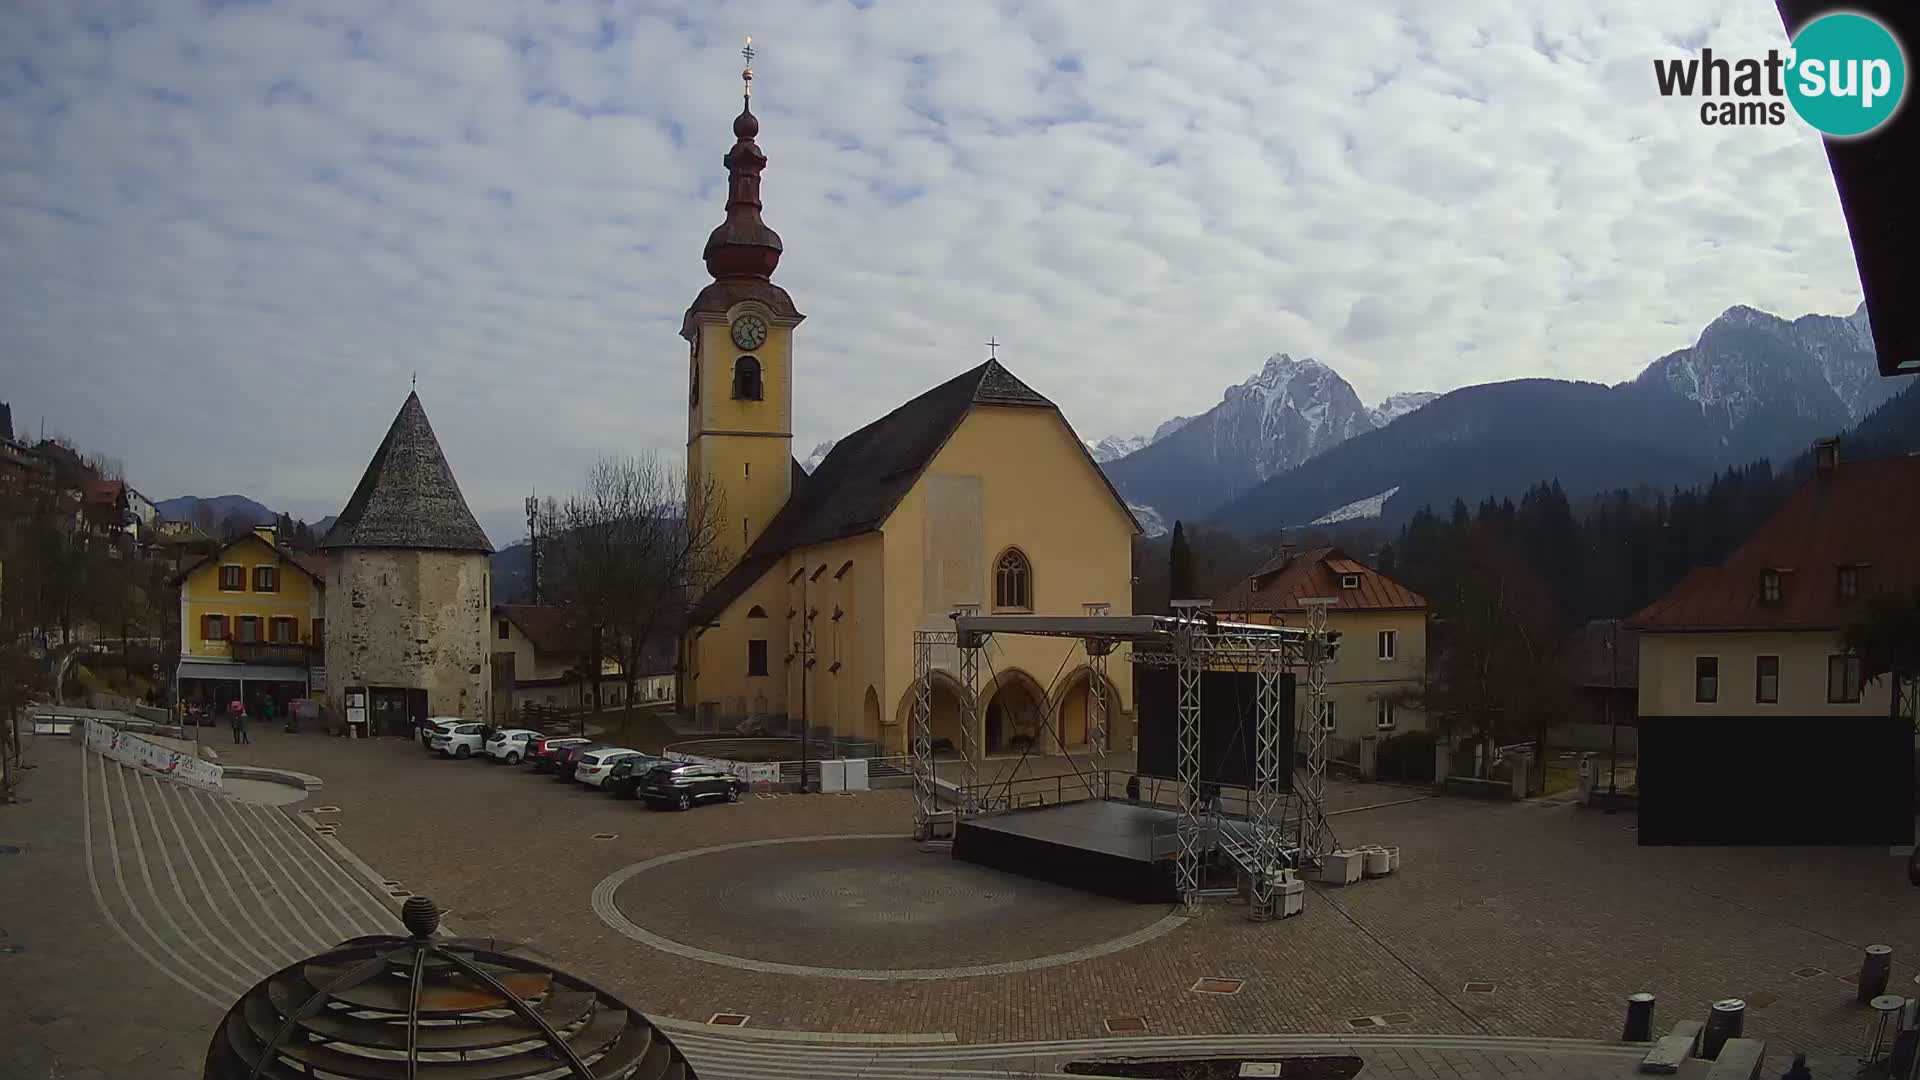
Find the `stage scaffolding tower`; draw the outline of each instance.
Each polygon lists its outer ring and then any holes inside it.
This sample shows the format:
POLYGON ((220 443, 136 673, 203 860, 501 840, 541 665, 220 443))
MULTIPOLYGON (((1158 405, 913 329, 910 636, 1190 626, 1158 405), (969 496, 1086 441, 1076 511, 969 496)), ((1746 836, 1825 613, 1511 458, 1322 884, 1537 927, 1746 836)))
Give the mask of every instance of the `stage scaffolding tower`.
POLYGON ((1138 666, 1173 667, 1176 679, 1176 777, 1179 790, 1176 880, 1184 907, 1194 909, 1201 893, 1201 859, 1215 846, 1230 855, 1250 879, 1253 919, 1273 916, 1285 870, 1315 870, 1336 845, 1325 811, 1326 751, 1326 667, 1333 659, 1335 642, 1327 627, 1327 600, 1309 600, 1306 628, 1222 622, 1211 614, 1208 602, 1179 602, 1174 616, 1112 616, 1103 605, 1086 605, 1086 616, 975 615, 969 610, 954 613, 955 630, 920 630, 915 633, 912 735, 916 838, 934 839, 939 821, 994 811, 977 801, 978 652, 994 633, 1079 639, 1086 649, 1089 669, 1089 744, 1096 777, 1088 777, 1089 795, 1106 797, 1108 658, 1118 645, 1133 645, 1126 659, 1138 666), (1253 786, 1249 791, 1247 824, 1219 816, 1217 804, 1203 808, 1200 768, 1202 673, 1208 671, 1253 672, 1256 678, 1253 786), (933 671, 958 669, 963 782, 956 812, 942 811, 932 746, 933 671), (1293 746, 1284 745, 1282 718, 1288 709, 1282 677, 1289 670, 1304 672, 1307 706, 1293 746), (935 649, 958 649, 958 664, 935 665, 935 649))

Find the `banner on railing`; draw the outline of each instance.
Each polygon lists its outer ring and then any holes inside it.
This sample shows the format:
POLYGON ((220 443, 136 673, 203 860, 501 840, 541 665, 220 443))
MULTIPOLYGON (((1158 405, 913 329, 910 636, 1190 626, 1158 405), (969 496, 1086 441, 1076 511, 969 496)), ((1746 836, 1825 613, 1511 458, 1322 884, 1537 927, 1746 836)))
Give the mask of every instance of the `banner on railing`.
POLYGON ((749 784, 762 783, 774 784, 780 782, 780 763, 748 763, 688 754, 675 751, 668 751, 663 755, 670 760, 711 765, 727 770, 749 784))
POLYGON ((86 722, 86 743, 89 749, 126 764, 148 769, 194 786, 218 791, 223 785, 223 770, 218 766, 201 760, 189 753, 172 750, 99 721, 88 718, 86 722))

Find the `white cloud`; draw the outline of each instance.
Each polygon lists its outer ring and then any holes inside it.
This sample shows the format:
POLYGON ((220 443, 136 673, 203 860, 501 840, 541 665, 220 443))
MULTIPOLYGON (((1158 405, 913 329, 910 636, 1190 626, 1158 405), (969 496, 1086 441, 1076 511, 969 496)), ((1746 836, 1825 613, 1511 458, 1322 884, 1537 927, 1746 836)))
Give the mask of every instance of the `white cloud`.
POLYGON ((153 3, 135 17, 73 3, 0 9, 0 347, 18 424, 39 417, 127 463, 133 481, 153 495, 242 491, 315 518, 340 507, 414 376, 471 503, 499 531, 529 487, 565 488, 599 452, 676 451, 684 444, 682 309, 705 281, 699 250, 720 216, 742 32, 755 31, 768 221, 788 245, 778 279, 812 318, 800 329, 796 445, 837 437, 980 359, 992 334, 1011 368, 1060 402, 1083 434, 1148 432, 1169 415, 1198 413, 1274 351, 1322 357, 1366 397, 1532 375, 1621 380, 1736 302, 1784 313, 1852 310, 1860 291, 1820 144, 1805 128, 1714 130, 1652 88, 1650 59, 1691 46, 1755 52, 1785 39, 1768 6, 1722 0, 1390 2, 1281 8, 1219 3, 855 5, 764 1, 631 7, 475 0, 390 5, 335 1, 263 7, 153 3))

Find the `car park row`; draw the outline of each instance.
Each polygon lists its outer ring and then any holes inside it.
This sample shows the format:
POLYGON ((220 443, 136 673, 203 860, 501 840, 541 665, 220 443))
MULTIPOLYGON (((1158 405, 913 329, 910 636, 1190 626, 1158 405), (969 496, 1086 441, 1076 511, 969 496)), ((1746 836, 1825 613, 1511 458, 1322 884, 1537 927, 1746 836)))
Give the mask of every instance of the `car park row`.
POLYGON ((617 798, 645 800, 650 807, 686 810, 703 801, 737 802, 747 789, 747 782, 720 767, 697 762, 670 760, 578 736, 552 736, 528 729, 497 729, 458 718, 432 718, 420 724, 420 741, 425 749, 444 758, 465 759, 476 757, 546 775, 561 783, 579 783, 610 793, 617 798))

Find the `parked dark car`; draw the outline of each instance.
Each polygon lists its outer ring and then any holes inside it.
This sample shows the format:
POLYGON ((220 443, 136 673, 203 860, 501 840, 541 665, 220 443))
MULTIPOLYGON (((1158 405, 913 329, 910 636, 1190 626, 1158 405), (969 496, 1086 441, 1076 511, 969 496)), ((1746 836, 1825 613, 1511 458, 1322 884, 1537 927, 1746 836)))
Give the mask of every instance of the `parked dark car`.
POLYGON ((631 799, 636 797, 639 783, 652 769, 672 763, 665 759, 643 754, 638 754, 615 762, 603 785, 603 790, 612 793, 616 798, 631 799))
POLYGON ((697 801, 719 799, 736 803, 748 786, 740 778, 715 766, 696 763, 669 763, 650 770, 638 783, 637 794, 655 808, 667 806, 680 810, 690 809, 697 801))
POLYGON ((547 772, 553 769, 555 756, 561 751, 570 747, 589 744, 591 740, 575 736, 541 737, 531 743, 526 759, 535 772, 547 772))
POLYGON ((616 748, 608 744, 584 741, 560 747, 554 751, 551 761, 555 781, 572 783, 575 779, 575 771, 581 755, 595 751, 616 748))

